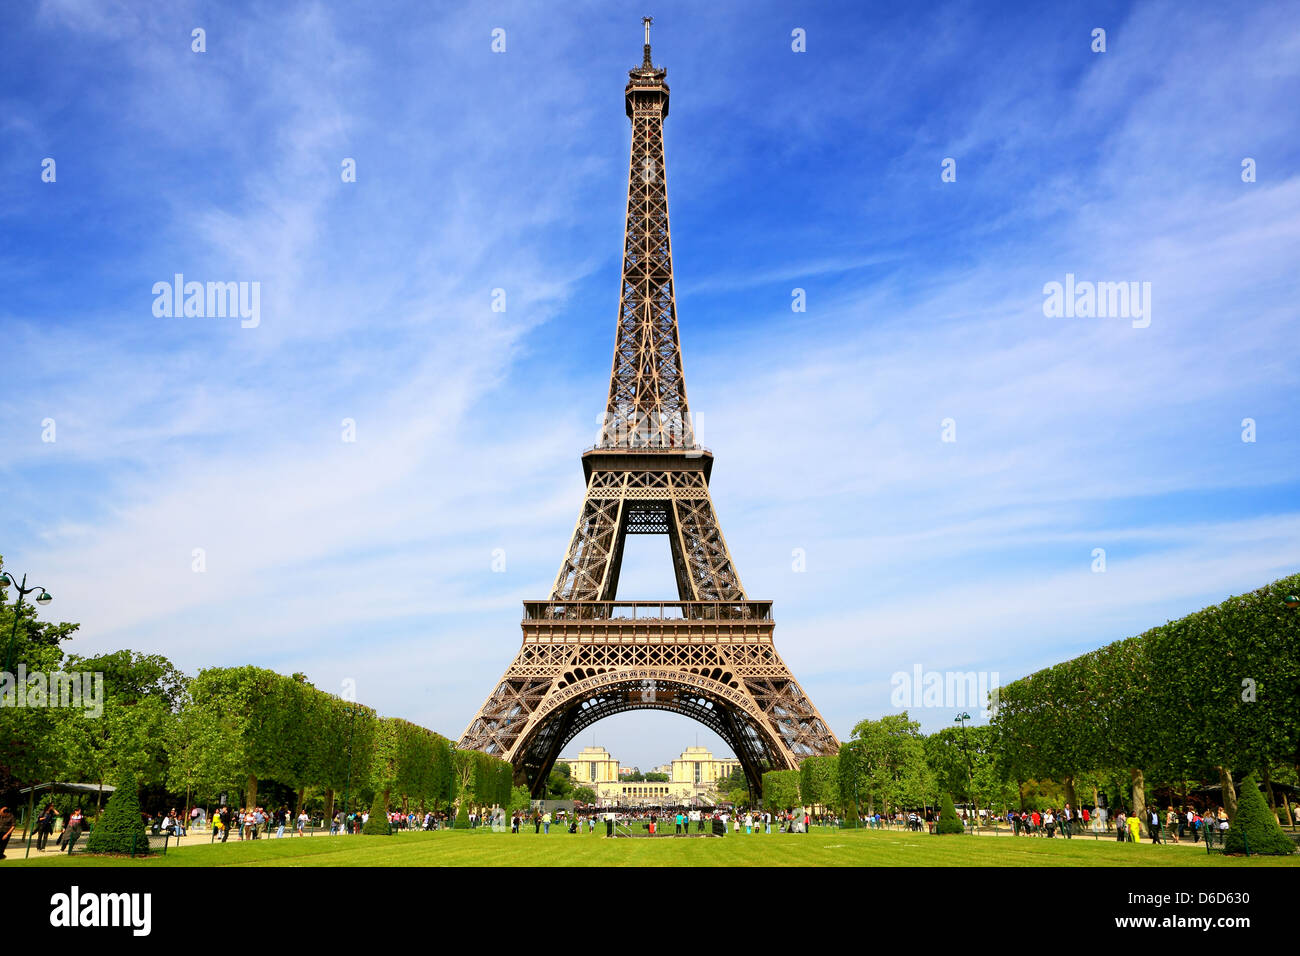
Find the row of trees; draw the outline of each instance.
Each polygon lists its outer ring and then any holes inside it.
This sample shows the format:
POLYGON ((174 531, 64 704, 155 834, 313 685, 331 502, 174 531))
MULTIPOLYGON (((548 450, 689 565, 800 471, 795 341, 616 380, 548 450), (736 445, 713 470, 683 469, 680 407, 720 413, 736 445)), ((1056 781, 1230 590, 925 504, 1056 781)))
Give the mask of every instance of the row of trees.
POLYGON ((808 758, 800 770, 765 774, 763 798, 768 806, 812 804, 871 812, 938 805, 941 794, 950 793, 979 808, 1036 808, 1106 802, 1143 814, 1149 793, 1177 794, 1185 804, 1190 788, 1204 781, 1219 785, 1229 816, 1236 816, 1235 779, 1256 773, 1272 806, 1291 821, 1290 800, 1276 795, 1272 783, 1300 781, 1300 610, 1287 606, 1287 598, 1300 591, 1300 575, 1295 575, 1000 687, 993 720, 988 726, 951 728, 925 736, 905 712, 859 723, 836 757, 808 758))
POLYGON ((169 741, 167 785, 174 792, 216 793, 239 781, 246 806, 257 804, 258 779, 270 779, 299 791, 299 806, 308 788, 325 791, 328 815, 335 794, 346 790, 366 801, 377 799, 387 806, 413 807, 506 805, 511 801, 512 767, 493 756, 471 751, 455 751, 447 738, 402 719, 379 717, 371 708, 316 690, 301 673, 289 677, 252 667, 204 669, 186 688, 169 741))
POLYGON ((105 673, 105 690, 101 716, 85 709, 5 708, 2 725, 11 776, 24 783, 62 779, 111 784, 127 772, 145 786, 164 786, 170 793, 210 803, 223 793, 249 807, 258 804, 259 783, 269 781, 296 792, 300 808, 310 791, 324 795, 326 815, 333 814, 335 796, 346 792, 365 805, 378 796, 385 805, 409 808, 510 805, 514 772, 509 764, 487 754, 455 750, 447 738, 399 718, 381 717, 371 708, 322 692, 300 675, 287 676, 253 666, 206 669, 189 681, 162 657, 123 652, 96 658, 69 657, 62 665, 68 670, 105 673))
POLYGON ((1165 782, 1217 780, 1230 816, 1236 813, 1234 774, 1258 773, 1273 806, 1277 806, 1271 784, 1276 774, 1300 770, 1300 611, 1287 606, 1286 598, 1300 590, 1299 574, 1038 672, 1000 689, 992 727, 998 760, 1007 779, 1051 778, 1063 782, 1066 797, 1075 805, 1076 780, 1081 774, 1128 775, 1135 809, 1141 815, 1149 776, 1165 782))
MULTIPOLYGON (((938 805, 941 792, 966 792, 967 773, 962 751, 951 748, 949 730, 927 737, 921 733, 920 725, 905 712, 875 720, 863 720, 854 727, 851 739, 843 742, 838 755, 806 757, 798 770, 772 771, 763 774, 762 804, 769 810, 783 810, 798 806, 818 806, 838 809, 856 817, 858 811, 870 813, 938 805), (960 763, 961 788, 952 787, 960 763)), ((971 727, 970 733, 977 736, 978 730, 971 727)))
POLYGON ((16 673, 20 664, 27 675, 103 674, 98 693, 86 693, 77 707, 0 706, 0 790, 11 794, 3 801, 13 803, 17 787, 58 780, 113 784, 129 775, 149 791, 166 791, 168 802, 210 803, 224 793, 231 802, 257 805, 259 789, 271 789, 278 804, 290 790, 299 809, 311 794, 332 814, 336 797, 347 791, 352 806, 368 806, 377 796, 388 806, 416 808, 511 805, 527 798, 514 791, 511 765, 487 754, 455 750, 447 738, 402 719, 381 717, 372 709, 316 689, 302 674, 287 676, 256 667, 211 668, 189 679, 164 657, 125 651, 95 656, 65 655, 60 645, 75 633, 78 625, 42 623, 25 603, 16 621, 13 603, 0 602, 0 641, 7 656, 11 634, 16 673))

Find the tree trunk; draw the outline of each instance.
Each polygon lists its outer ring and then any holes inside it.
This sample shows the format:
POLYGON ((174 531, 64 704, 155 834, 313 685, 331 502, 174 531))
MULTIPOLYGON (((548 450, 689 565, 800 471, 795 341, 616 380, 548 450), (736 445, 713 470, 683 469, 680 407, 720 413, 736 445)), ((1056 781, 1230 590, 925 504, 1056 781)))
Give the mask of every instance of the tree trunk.
POLYGON ((1231 774, 1227 768, 1221 765, 1217 768, 1220 776, 1222 798, 1224 807, 1231 822, 1235 821, 1237 809, 1237 796, 1231 774))
POLYGON ((1262 775, 1271 811, 1275 819, 1277 816, 1277 804, 1275 794, 1271 784, 1271 780, 1270 773, 1267 767, 1263 771, 1262 775))
POLYGON ((1093 809, 1092 814, 1095 815, 1099 805, 1099 792, 1097 786, 1094 784, 1092 788, 1093 796, 1093 809))
POLYGON ((307 790, 305 786, 297 792, 297 803, 294 814, 294 820, 302 813, 305 802, 307 790))
POLYGON ((1024 786, 1023 781, 1017 779, 1017 785, 1019 805, 1020 812, 1025 812, 1025 805, 1024 786))
POLYGON ((325 794, 325 820, 327 824, 333 819, 334 813, 334 793, 333 789, 326 789, 325 794))
POLYGON ((250 774, 247 781, 245 796, 245 806, 250 809, 256 806, 258 785, 257 776, 250 774))
POLYGON ((1142 832, 1150 835, 1149 821, 1146 814, 1145 785, 1143 771, 1139 768, 1131 768, 1132 792, 1132 804, 1133 812, 1138 818, 1142 832))
POLYGON ((1073 774, 1069 774, 1064 777, 1064 788, 1065 802, 1070 806, 1071 810, 1077 813, 1078 809, 1078 804, 1075 783, 1075 778, 1073 774))

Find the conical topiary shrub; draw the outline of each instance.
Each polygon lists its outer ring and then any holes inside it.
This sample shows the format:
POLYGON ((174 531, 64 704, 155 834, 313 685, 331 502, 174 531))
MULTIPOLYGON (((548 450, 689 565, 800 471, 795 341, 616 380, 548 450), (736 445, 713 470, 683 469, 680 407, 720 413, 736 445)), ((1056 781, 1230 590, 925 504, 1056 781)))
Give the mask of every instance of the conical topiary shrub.
POLYGON ((941 808, 937 830, 937 834, 961 834, 965 832, 965 827, 957 814, 950 794, 943 793, 941 808))
POLYGON ((1296 844, 1286 835, 1269 809, 1252 773, 1243 780, 1239 794, 1237 812, 1231 822, 1224 841, 1224 852, 1270 855, 1288 855, 1296 851, 1296 844))
POLYGON ((92 853, 141 855, 149 852, 148 839, 140 808, 137 782, 134 774, 125 771, 120 777, 103 813, 87 837, 86 852, 92 853))
POLYGON ((466 806, 463 802, 458 808, 455 817, 454 828, 461 829, 469 829, 470 825, 468 811, 466 806))
POLYGON ((387 806, 382 793, 377 793, 369 813, 368 819, 363 826, 362 831, 363 835, 391 835, 392 831, 387 812, 387 806))

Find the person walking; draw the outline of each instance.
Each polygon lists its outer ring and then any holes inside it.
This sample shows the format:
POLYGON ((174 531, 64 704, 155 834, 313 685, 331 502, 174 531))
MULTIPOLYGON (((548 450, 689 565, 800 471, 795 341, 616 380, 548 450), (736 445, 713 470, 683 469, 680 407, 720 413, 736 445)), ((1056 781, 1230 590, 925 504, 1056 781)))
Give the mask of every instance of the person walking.
POLYGON ((43 811, 38 821, 37 828, 37 851, 44 851, 48 838, 52 833, 57 815, 54 806, 51 802, 43 811))
POLYGON ((84 818, 79 807, 73 811, 67 828, 64 832, 65 841, 69 855, 73 853, 74 848, 81 836, 84 824, 84 818))
POLYGON ((16 819, 7 806, 4 806, 0 808, 0 859, 4 859, 6 849, 16 824, 16 819))

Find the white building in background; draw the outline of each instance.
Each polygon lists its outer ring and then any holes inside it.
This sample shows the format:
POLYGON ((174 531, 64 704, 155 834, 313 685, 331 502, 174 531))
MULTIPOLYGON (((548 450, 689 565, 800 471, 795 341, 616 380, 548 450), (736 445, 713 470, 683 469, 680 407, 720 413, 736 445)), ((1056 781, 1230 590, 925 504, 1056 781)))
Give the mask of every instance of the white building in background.
POLYGON ((667 781, 633 781, 625 778, 630 768, 620 768, 618 762, 603 747, 585 747, 577 756, 559 758, 570 766, 570 778, 575 787, 587 787, 596 792, 598 804, 611 806, 712 805, 716 799, 716 782, 728 776, 741 765, 735 757, 716 757, 705 747, 688 747, 673 762, 654 768, 653 772, 666 775, 667 781))

